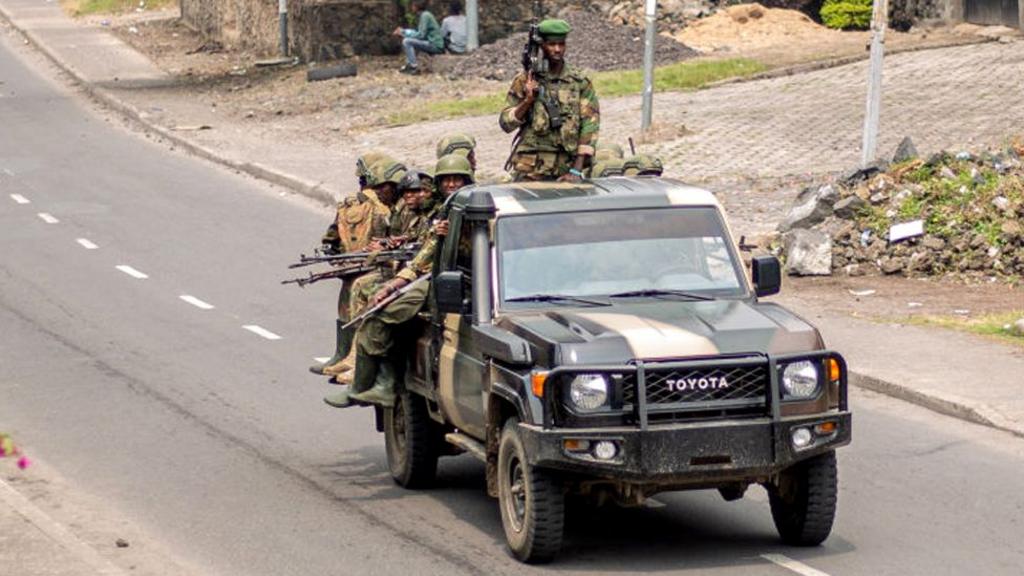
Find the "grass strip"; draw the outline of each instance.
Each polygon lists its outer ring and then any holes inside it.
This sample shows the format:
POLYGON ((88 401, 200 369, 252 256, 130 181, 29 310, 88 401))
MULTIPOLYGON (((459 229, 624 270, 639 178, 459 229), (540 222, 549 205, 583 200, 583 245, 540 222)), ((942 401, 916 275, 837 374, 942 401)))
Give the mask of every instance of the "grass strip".
MULTIPOLYGON (((61 0, 62 7, 73 16, 83 16, 96 14, 119 13, 131 11, 140 6, 139 0, 61 0)), ((160 9, 175 4, 178 0, 145 0, 144 6, 146 10, 160 9)))
MULTIPOLYGON (((748 76, 766 70, 767 66, 760 62, 748 59, 686 61, 655 68, 655 90, 660 92, 667 91, 685 91, 699 89, 711 83, 731 78, 748 76)), ((506 100, 503 92, 488 95, 458 99, 448 99, 429 102, 424 105, 398 111, 388 116, 386 120, 389 125, 404 125, 436 120, 478 115, 498 115, 506 100)), ((589 75, 600 98, 606 98, 640 94, 643 87, 643 70, 636 70, 596 72, 589 75)))
POLYGON ((1018 335, 1012 330, 1013 323, 1024 316, 1024 309, 1009 312, 985 315, 974 318, 959 316, 933 315, 914 315, 897 320, 902 323, 921 326, 931 326, 967 332, 993 338, 1019 347, 1024 348, 1024 336, 1018 335))

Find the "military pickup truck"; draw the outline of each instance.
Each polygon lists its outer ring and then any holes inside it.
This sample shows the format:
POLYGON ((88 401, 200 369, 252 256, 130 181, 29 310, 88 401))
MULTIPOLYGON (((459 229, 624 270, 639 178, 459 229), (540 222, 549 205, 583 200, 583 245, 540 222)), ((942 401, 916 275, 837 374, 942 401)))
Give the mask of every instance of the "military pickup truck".
POLYGON ((817 328, 781 306, 758 299, 780 291, 780 262, 772 256, 753 257, 747 271, 719 203, 711 193, 672 180, 656 178, 607 178, 572 184, 550 182, 467 187, 448 199, 450 231, 437 258, 427 306, 403 333, 406 365, 396 407, 378 412, 377 429, 384 432, 389 467, 396 483, 411 489, 433 482, 439 456, 469 453, 485 462, 487 491, 497 497, 508 548, 525 563, 549 561, 561 548, 566 496, 637 506, 654 493, 674 490, 717 489, 726 500, 740 499, 752 483, 766 487, 775 524, 784 543, 816 546, 829 536, 835 513, 837 489, 835 449, 851 441, 851 414, 848 407, 846 364, 839 353, 826 349, 817 328))

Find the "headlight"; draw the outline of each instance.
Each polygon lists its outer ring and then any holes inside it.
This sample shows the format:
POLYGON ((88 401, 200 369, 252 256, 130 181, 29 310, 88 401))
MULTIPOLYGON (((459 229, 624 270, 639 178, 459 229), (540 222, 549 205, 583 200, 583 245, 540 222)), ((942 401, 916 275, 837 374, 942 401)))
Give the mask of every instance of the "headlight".
POLYGON ((580 374, 573 379, 570 384, 570 398, 573 405, 577 408, 583 410, 594 410, 601 407, 608 401, 609 382, 604 376, 597 374, 580 374))
POLYGON ((782 376, 782 383, 786 396, 794 398, 810 398, 816 393, 818 386, 818 369, 811 361, 799 361, 787 365, 784 370, 782 376))

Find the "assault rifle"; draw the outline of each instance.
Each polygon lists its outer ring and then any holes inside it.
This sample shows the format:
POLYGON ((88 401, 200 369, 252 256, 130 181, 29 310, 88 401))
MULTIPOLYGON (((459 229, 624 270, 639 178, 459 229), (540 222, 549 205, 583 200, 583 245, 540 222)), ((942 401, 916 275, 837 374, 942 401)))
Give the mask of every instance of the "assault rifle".
POLYGON ((412 243, 393 250, 369 251, 364 251, 336 254, 315 253, 312 257, 301 253, 299 262, 288 265, 289 269, 298 268, 323 263, 335 265, 341 265, 354 262, 371 261, 397 261, 402 262, 410 260, 415 256, 420 247, 420 243, 412 243))
POLYGON ((376 305, 365 310, 342 327, 342 330, 358 325, 366 319, 376 314, 422 283, 427 281, 431 278, 431 273, 426 273, 416 279, 407 285, 389 295, 376 305))
POLYGON ((376 269, 376 266, 360 264, 343 266, 325 272, 317 273, 310 273, 305 277, 290 279, 281 281, 282 285, 291 284, 296 284, 301 287, 323 280, 337 278, 342 280, 353 277, 356 277, 376 269))

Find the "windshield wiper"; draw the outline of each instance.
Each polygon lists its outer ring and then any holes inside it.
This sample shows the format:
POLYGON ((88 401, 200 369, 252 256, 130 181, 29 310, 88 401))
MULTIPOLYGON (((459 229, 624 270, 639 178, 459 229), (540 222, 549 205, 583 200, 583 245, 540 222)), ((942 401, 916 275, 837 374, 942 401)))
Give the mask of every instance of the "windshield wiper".
POLYGON ((559 301, 570 302, 574 302, 596 306, 611 306, 609 302, 594 300, 570 295, 550 294, 535 294, 531 295, 509 298, 504 301, 509 302, 555 302, 559 301))
POLYGON ((715 300, 714 297, 687 291, 672 289, 644 289, 610 294, 609 297, 620 297, 624 298, 635 297, 667 296, 676 296, 683 297, 694 300, 705 301, 715 300))

